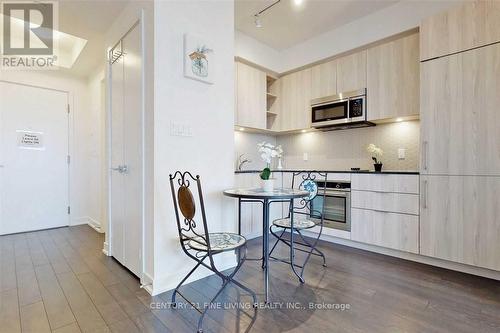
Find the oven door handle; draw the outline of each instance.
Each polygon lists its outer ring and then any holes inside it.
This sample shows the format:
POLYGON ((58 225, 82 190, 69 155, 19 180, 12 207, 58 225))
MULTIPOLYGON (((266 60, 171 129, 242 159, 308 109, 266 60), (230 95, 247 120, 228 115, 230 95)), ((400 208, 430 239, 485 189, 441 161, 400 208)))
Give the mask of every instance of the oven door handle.
MULTIPOLYGON (((328 192, 328 190, 325 194, 325 196, 336 197, 342 197, 347 198, 350 194, 350 192, 334 192, 332 191, 328 192)), ((318 196, 323 196, 319 194, 318 194, 318 196)))

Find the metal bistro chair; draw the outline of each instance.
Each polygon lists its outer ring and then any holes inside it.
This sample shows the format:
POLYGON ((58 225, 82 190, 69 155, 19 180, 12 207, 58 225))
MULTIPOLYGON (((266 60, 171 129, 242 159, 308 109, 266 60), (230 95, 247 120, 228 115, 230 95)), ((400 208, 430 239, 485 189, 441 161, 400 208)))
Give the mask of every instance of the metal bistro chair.
POLYGON ((175 309, 176 305, 176 294, 180 296, 193 306, 201 315, 198 322, 198 332, 203 332, 202 323, 207 310, 213 307, 214 302, 228 284, 232 283, 250 294, 253 299, 254 308, 258 302, 255 293, 250 289, 237 281, 233 278, 246 259, 246 239, 238 234, 225 232, 213 233, 208 233, 207 223, 200 179, 198 175, 195 177, 189 172, 182 172, 178 171, 169 177, 181 246, 186 255, 198 263, 182 280, 175 289, 172 296, 172 304, 175 309), (222 279, 222 285, 216 294, 202 310, 198 309, 195 304, 185 297, 179 290, 182 285, 200 265, 210 270, 222 279), (214 255, 228 251, 233 251, 237 252, 238 263, 231 274, 227 275, 218 270, 214 263, 214 255), (200 219, 204 230, 200 230, 197 223, 194 219, 196 214, 196 206, 194 197, 190 189, 191 184, 196 184, 201 215, 200 219), (208 263, 203 262, 208 258, 208 263))
POLYGON ((326 267, 325 255, 316 247, 323 230, 324 214, 324 202, 326 191, 327 174, 314 171, 293 172, 292 187, 309 192, 309 196, 305 198, 297 200, 297 205, 294 199, 289 201, 289 212, 287 217, 274 220, 270 228, 270 233, 277 238, 270 252, 271 258, 291 265, 292 270, 302 284, 305 282, 303 276, 304 270, 312 254, 323 258, 323 266, 326 267), (271 255, 280 241, 290 248, 290 256, 289 260, 281 259, 271 255), (302 230, 310 229, 315 227, 319 227, 317 235, 312 241, 308 241, 302 234, 302 230), (306 253, 306 257, 301 265, 295 264, 295 250, 306 253), (319 195, 322 196, 322 203, 313 205, 313 202, 319 195), (293 240, 296 233, 300 238, 301 242, 293 240), (285 233, 289 233, 289 238, 284 237, 285 233), (301 269, 299 274, 296 269, 296 267, 301 269), (322 207, 315 207, 317 205, 322 207))

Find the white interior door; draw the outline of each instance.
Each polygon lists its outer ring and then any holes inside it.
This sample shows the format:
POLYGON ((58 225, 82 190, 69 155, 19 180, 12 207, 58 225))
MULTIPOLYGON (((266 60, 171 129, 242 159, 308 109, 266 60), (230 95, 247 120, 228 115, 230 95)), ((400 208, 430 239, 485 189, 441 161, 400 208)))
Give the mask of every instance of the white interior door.
POLYGON ((69 225, 68 204, 69 171, 68 166, 68 115, 67 111, 68 99, 67 93, 58 91, 5 82, 0 82, 0 234, 6 234, 64 226, 69 225))
POLYGON ((112 136, 111 159, 112 170, 111 179, 111 254, 138 277, 142 271, 142 261, 141 257, 142 247, 143 186, 142 109, 143 105, 142 92, 142 57, 141 32, 140 25, 138 25, 124 37, 122 44, 124 55, 111 66, 112 83, 111 120, 112 136))

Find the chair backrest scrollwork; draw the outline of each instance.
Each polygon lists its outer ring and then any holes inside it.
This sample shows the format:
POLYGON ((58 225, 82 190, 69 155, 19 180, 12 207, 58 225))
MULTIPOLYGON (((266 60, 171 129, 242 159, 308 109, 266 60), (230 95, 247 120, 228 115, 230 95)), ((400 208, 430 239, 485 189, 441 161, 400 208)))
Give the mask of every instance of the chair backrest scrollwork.
POLYGON ((324 204, 318 209, 314 207, 317 207, 311 203, 319 196, 325 196, 327 179, 327 173, 315 171, 298 171, 293 173, 292 184, 292 188, 294 188, 306 191, 310 193, 308 197, 303 198, 293 201, 292 211, 297 214, 301 214, 317 218, 323 220, 324 212, 324 204))
POLYGON ((178 171, 169 176, 172 196, 177 223, 178 231, 182 247, 186 252, 186 241, 194 241, 200 243, 210 249, 210 240, 209 240, 207 224, 200 178, 198 175, 194 176, 189 172, 182 172, 178 171), (203 225, 199 226, 195 219, 197 213, 196 196, 198 199, 201 215, 199 220, 203 225), (193 191, 198 193, 193 196, 193 191))

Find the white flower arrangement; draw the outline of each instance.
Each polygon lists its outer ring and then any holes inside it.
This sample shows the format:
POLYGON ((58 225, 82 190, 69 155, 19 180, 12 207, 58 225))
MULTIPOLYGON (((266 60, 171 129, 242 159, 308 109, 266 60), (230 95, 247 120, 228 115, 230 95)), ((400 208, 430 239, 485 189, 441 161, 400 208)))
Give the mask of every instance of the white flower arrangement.
POLYGON ((268 165, 263 170, 260 175, 261 179, 268 180, 271 172, 270 167, 271 162, 273 158, 280 157, 282 156, 283 152, 281 145, 275 146, 267 142, 264 142, 257 144, 258 150, 260 154, 261 159, 268 165))
POLYGON ((383 150, 379 147, 377 147, 374 143, 373 145, 372 143, 367 146, 366 150, 373 155, 375 155, 376 156, 372 156, 372 160, 374 160, 375 164, 382 164, 381 161, 377 160, 379 159, 383 156, 383 150), (378 159, 377 158, 378 156, 378 159))

